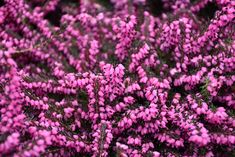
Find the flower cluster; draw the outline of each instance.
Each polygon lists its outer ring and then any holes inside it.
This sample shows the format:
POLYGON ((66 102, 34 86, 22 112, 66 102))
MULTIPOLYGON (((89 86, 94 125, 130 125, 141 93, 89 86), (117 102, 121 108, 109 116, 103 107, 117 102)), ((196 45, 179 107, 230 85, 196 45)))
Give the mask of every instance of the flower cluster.
POLYGON ((146 156, 157 157, 164 156, 173 157, 178 156, 191 157, 204 156, 208 157, 219 156, 234 156, 235 152, 235 31, 234 23, 235 17, 235 1, 225 0, 174 0, 160 0, 156 1, 146 0, 75 0, 4 0, 0 2, 0 156, 28 157, 33 156, 82 156, 105 157, 111 156, 130 157, 139 157, 146 156), (216 11, 208 13, 208 8, 216 11))

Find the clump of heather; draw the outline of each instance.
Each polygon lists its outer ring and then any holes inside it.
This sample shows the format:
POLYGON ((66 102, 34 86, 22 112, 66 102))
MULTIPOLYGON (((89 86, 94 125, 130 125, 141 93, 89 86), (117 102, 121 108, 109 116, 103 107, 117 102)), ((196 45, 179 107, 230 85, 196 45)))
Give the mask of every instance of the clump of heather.
POLYGON ((2 0, 0 4, 0 156, 11 157, 52 156, 81 156, 104 157, 112 156, 127 157, 174 157, 178 156, 191 157, 235 156, 235 150, 235 14, 235 1, 229 0, 155 0, 9 0, 2 0))

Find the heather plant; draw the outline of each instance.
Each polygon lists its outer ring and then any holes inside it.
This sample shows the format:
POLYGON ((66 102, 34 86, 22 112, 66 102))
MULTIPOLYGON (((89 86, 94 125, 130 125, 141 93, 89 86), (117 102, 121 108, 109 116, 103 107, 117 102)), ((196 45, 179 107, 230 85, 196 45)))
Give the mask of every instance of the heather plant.
POLYGON ((230 157, 235 156, 235 40, 235 1, 229 0, 122 0, 4 0, 0 2, 0 156, 7 157, 62 156, 66 157, 79 156, 106 157, 110 156, 127 157, 205 157, 230 157))

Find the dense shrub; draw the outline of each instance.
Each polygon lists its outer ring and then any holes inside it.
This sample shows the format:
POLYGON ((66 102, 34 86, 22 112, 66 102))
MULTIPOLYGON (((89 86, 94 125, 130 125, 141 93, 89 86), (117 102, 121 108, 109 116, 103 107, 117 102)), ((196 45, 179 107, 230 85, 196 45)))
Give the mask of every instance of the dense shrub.
POLYGON ((231 157, 235 155, 235 42, 235 29, 234 25, 235 9, 235 1, 229 0, 174 0, 79 0, 3 0, 0 5, 0 156, 12 156, 16 157, 25 156, 91 156, 95 157, 116 156, 124 157, 159 156, 182 156, 231 157))

